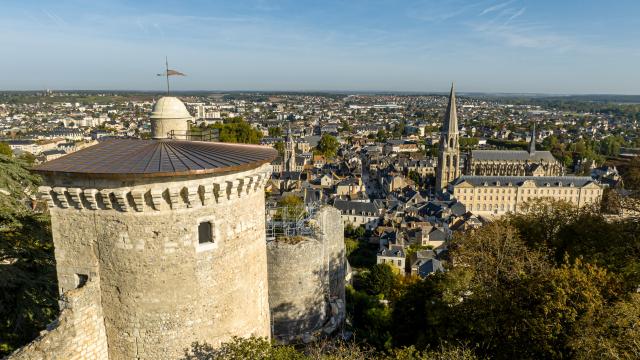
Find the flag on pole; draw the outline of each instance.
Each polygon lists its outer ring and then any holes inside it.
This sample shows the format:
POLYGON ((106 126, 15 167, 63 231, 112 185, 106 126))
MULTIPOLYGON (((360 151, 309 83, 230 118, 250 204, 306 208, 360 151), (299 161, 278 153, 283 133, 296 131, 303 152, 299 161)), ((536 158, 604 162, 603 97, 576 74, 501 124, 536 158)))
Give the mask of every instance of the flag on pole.
POLYGON ((157 76, 186 76, 186 74, 180 72, 175 70, 167 69, 166 72, 166 74, 157 74, 157 76))

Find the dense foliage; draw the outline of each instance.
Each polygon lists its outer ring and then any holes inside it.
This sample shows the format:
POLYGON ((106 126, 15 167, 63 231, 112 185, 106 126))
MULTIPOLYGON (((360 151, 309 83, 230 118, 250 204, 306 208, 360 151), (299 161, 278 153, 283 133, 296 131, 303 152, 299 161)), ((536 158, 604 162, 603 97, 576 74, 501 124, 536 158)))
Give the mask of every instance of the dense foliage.
POLYGON ((12 150, 9 145, 5 142, 0 142, 0 155, 4 155, 8 157, 14 156, 12 150))
POLYGON ((58 311, 55 266, 48 216, 33 211, 33 201, 25 194, 34 192, 39 179, 31 174, 22 163, 0 154, 0 188, 4 192, 0 194, 0 356, 7 354, 35 338, 56 316, 58 311))
POLYGON ((230 341, 223 343, 219 348, 215 349, 210 345, 205 343, 193 343, 190 349, 185 349, 185 353, 181 360, 325 360, 448 360, 473 360, 477 358, 469 348, 445 346, 437 350, 420 351, 413 347, 407 347, 395 350, 388 354, 381 353, 367 347, 360 346, 353 342, 331 341, 322 341, 301 347, 285 346, 274 346, 266 339, 253 337, 246 339, 235 337, 230 341))
POLYGON ((320 154, 328 158, 333 158, 336 156, 338 148, 339 148, 339 144, 337 140, 334 136, 327 134, 323 134, 316 148, 316 153, 320 154))
POLYGON ((236 143, 259 144, 262 137, 262 133, 253 127, 241 117, 236 117, 227 119, 222 123, 210 125, 211 128, 219 131, 219 141, 223 142, 236 143))
POLYGON ((417 349, 436 348, 445 344, 464 344, 478 357, 497 359, 525 359, 600 358, 635 359, 640 357, 639 328, 640 295, 636 292, 640 283, 640 223, 630 220, 608 220, 593 209, 576 209, 563 202, 531 203, 527 214, 511 215, 482 227, 456 236, 450 249, 448 272, 433 275, 424 280, 395 276, 376 265, 356 277, 354 288, 348 291, 348 307, 351 323, 357 339, 381 352, 392 353, 399 347, 413 346, 417 349))

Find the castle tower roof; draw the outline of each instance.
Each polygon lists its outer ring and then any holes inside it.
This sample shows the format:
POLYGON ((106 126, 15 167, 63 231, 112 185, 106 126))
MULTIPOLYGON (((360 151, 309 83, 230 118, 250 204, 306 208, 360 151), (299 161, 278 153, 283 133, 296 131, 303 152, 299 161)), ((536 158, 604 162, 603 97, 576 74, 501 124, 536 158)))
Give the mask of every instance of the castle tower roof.
POLYGON ((128 179, 141 178, 222 173, 252 169, 274 160, 277 156, 277 151, 266 146, 211 142, 168 140, 112 139, 37 166, 34 170, 45 175, 66 175, 79 177, 128 179))
POLYGON ((449 99, 448 105, 445 113, 443 133, 447 133, 451 132, 456 133, 458 132, 457 111, 456 103, 456 99, 454 85, 452 82, 449 99))

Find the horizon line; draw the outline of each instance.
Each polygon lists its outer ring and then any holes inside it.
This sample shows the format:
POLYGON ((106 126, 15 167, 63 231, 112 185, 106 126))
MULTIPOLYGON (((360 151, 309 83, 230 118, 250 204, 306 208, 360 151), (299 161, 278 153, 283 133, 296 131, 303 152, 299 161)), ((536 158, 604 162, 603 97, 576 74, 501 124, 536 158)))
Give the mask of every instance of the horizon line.
MULTIPOLYGON (((188 90, 172 90, 171 94, 182 93, 200 93, 204 92, 215 93, 315 93, 338 94, 388 94, 417 95, 431 95, 448 94, 448 91, 389 90, 350 90, 346 89, 340 90, 335 89, 329 90, 319 90, 310 89, 302 90, 298 89, 284 90, 272 90, 238 89, 234 90, 224 89, 190 89, 188 90)), ((640 94, 599 92, 569 93, 537 92, 508 92, 500 91, 496 92, 486 91, 456 91, 456 94, 517 96, 521 95, 530 96, 640 96, 640 94)), ((119 92, 163 94, 167 93, 162 90, 120 89, 30 89, 22 90, 0 89, 0 93, 22 93, 50 91, 55 92, 119 92)))

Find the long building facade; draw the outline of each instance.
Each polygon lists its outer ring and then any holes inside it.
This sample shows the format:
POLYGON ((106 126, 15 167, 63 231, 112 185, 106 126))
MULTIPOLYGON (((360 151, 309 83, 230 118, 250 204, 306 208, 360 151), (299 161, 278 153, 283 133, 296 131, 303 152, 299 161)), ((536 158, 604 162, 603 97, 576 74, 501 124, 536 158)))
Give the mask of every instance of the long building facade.
POLYGON ((450 190, 455 198, 466 206, 467 210, 479 215, 490 216, 499 216, 511 212, 523 212, 525 203, 538 199, 549 199, 562 200, 580 207, 597 203, 601 199, 603 190, 601 186, 590 177, 564 176, 555 177, 543 176, 461 176, 450 184, 450 190))

